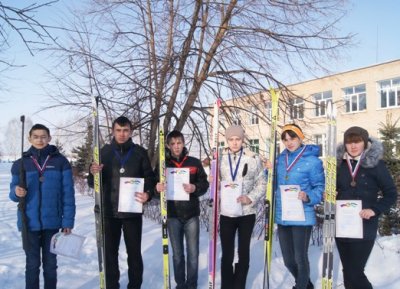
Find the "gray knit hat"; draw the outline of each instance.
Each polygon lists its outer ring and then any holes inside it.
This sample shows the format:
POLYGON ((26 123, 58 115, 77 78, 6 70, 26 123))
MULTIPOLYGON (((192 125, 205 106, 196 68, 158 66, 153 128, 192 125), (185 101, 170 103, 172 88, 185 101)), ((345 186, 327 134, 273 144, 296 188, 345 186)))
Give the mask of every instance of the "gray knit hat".
POLYGON ((344 145, 348 139, 353 136, 357 136, 361 137, 364 142, 365 146, 366 149, 368 145, 369 136, 368 131, 362 128, 357 126, 354 126, 347 129, 344 134, 344 145))
POLYGON ((232 125, 226 129, 225 134, 226 140, 234 136, 236 136, 244 140, 244 131, 242 127, 238 125, 232 125))

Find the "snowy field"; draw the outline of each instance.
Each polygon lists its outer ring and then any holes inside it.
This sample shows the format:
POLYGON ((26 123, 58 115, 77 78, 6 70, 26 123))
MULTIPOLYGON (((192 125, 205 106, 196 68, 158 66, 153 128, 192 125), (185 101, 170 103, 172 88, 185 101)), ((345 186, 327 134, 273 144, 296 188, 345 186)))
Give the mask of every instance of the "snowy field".
MULTIPOLYGON (((92 289, 99 288, 98 279, 97 251, 95 238, 93 209, 94 199, 76 192, 77 213, 74 232, 87 237, 79 260, 61 256, 58 257, 58 289, 92 289)), ((0 163, 0 287, 8 289, 24 289, 24 277, 25 257, 21 245, 20 233, 16 230, 16 216, 17 204, 9 200, 10 164, 0 163)), ((400 236, 377 238, 373 252, 367 265, 366 272, 375 289, 400 289, 400 236)), ((147 289, 162 289, 161 226, 145 218, 144 223, 142 249, 144 261, 144 280, 142 288, 147 289)), ((247 283, 247 288, 256 289, 262 288, 263 273, 263 240, 252 239, 251 247, 251 263, 247 283)), ((278 243, 275 241, 272 265, 271 288, 276 289, 291 289, 294 284, 294 280, 284 267, 278 243)), ((199 289, 207 288, 207 255, 208 233, 202 230, 200 239, 201 251, 199 269, 199 289)), ((316 288, 321 288, 320 270, 322 261, 321 247, 310 246, 311 278, 316 288)), ((123 242, 121 242, 120 257, 121 279, 121 288, 126 288, 127 282, 127 273, 126 256, 123 242)), ((341 269, 338 260, 338 256, 335 251, 334 274, 334 288, 344 288, 341 275, 341 269)), ((218 264, 217 281, 217 289, 220 283, 219 268, 218 264)))

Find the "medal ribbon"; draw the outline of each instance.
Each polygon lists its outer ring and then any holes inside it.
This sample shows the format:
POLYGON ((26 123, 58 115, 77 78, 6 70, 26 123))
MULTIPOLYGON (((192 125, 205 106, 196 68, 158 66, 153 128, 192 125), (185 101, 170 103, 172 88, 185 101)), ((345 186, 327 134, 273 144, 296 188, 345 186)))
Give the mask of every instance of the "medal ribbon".
POLYGON ((182 167, 184 162, 187 158, 188 156, 186 155, 181 162, 177 162, 177 161, 171 159, 171 162, 173 162, 177 168, 181 168, 182 167))
POLYGON ((349 172, 352 178, 352 182, 354 182, 357 174, 360 167, 360 166, 364 153, 363 151, 359 159, 359 160, 353 170, 348 154, 346 156, 346 160, 349 172))
POLYGON ((307 146, 305 144, 304 146, 300 152, 289 165, 289 154, 287 151, 286 156, 285 162, 286 164, 286 174, 290 173, 289 172, 301 157, 304 153, 307 146))
POLYGON ((127 154, 123 157, 121 157, 121 155, 115 147, 113 147, 114 154, 117 156, 120 162, 120 168, 123 168, 125 164, 129 158, 132 153, 133 149, 133 146, 131 146, 127 154))
POLYGON ((236 164, 235 170, 233 173, 232 167, 232 163, 231 156, 228 150, 228 157, 230 169, 231 177, 232 177, 232 181, 235 181, 235 179, 237 175, 238 170, 241 159, 242 153, 243 152, 243 148, 241 148, 239 158, 236 164))
POLYGON ((43 173, 45 170, 47 166, 47 164, 50 158, 50 155, 48 155, 45 160, 42 166, 41 167, 37 160, 38 159, 36 159, 32 156, 30 156, 34 164, 39 172, 40 178, 43 174, 43 173))

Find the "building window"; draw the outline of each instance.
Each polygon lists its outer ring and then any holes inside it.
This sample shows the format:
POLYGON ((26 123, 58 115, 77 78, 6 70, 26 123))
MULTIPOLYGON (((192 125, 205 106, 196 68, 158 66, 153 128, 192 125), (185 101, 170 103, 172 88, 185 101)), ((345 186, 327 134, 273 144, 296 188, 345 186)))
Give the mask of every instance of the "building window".
POLYGON ((290 117, 292 120, 297 119, 303 119, 304 117, 304 100, 300 98, 296 98, 298 99, 291 100, 290 103, 290 117))
POLYGON ((396 107, 400 106, 400 77, 392 79, 377 82, 378 83, 378 93, 380 96, 380 107, 383 108, 392 107, 396 107))
POLYGON ((367 105, 366 102, 367 97, 366 94, 366 87, 365 83, 360 85, 349 87, 347 87, 342 90, 343 91, 346 109, 346 112, 351 113, 349 112, 354 112, 366 110, 367 105))
POLYGON ((267 102, 265 103, 266 115, 269 120, 273 119, 272 118, 272 104, 271 102, 267 102))
POLYGON ((326 106, 327 102, 332 100, 332 92, 330 91, 324 91, 326 92, 317 93, 312 95, 313 99, 314 97, 315 105, 315 116, 319 117, 321 116, 325 116, 326 114, 326 106))
POLYGON ((232 111, 232 121, 233 125, 241 125, 240 113, 238 109, 236 109, 232 111))
POLYGON ((253 152, 258 154, 259 152, 259 139, 250 139, 249 141, 250 149, 252 152, 253 150, 253 152))
POLYGON ((250 124, 253 125, 259 124, 258 112, 257 107, 252 107, 251 110, 249 117, 250 115, 250 124))
POLYGON ((317 135, 313 135, 313 139, 315 144, 319 146, 320 150, 319 155, 320 157, 324 157, 326 154, 326 135, 324 134, 315 134, 317 135))

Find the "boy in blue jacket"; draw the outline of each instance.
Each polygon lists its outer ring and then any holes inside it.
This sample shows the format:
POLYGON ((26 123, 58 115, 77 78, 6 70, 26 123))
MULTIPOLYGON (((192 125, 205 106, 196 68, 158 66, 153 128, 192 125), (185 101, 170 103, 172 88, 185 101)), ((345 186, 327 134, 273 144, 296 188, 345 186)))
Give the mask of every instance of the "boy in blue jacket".
POLYGON ((65 234, 69 234, 74 226, 75 210, 74 186, 71 167, 69 162, 58 150, 55 146, 49 144, 51 138, 49 129, 41 124, 35 124, 29 132, 29 141, 32 145, 28 151, 23 153, 23 157, 15 162, 11 169, 12 177, 9 196, 12 201, 18 202, 25 201, 25 214, 18 210, 18 229, 22 231, 23 225, 27 228, 24 247, 26 256, 25 289, 39 289, 40 266, 42 262, 45 289, 55 289, 57 282, 57 262, 56 255, 50 252, 50 243, 52 236, 61 229, 65 234), (21 183, 22 179, 26 179, 25 184, 21 183))

